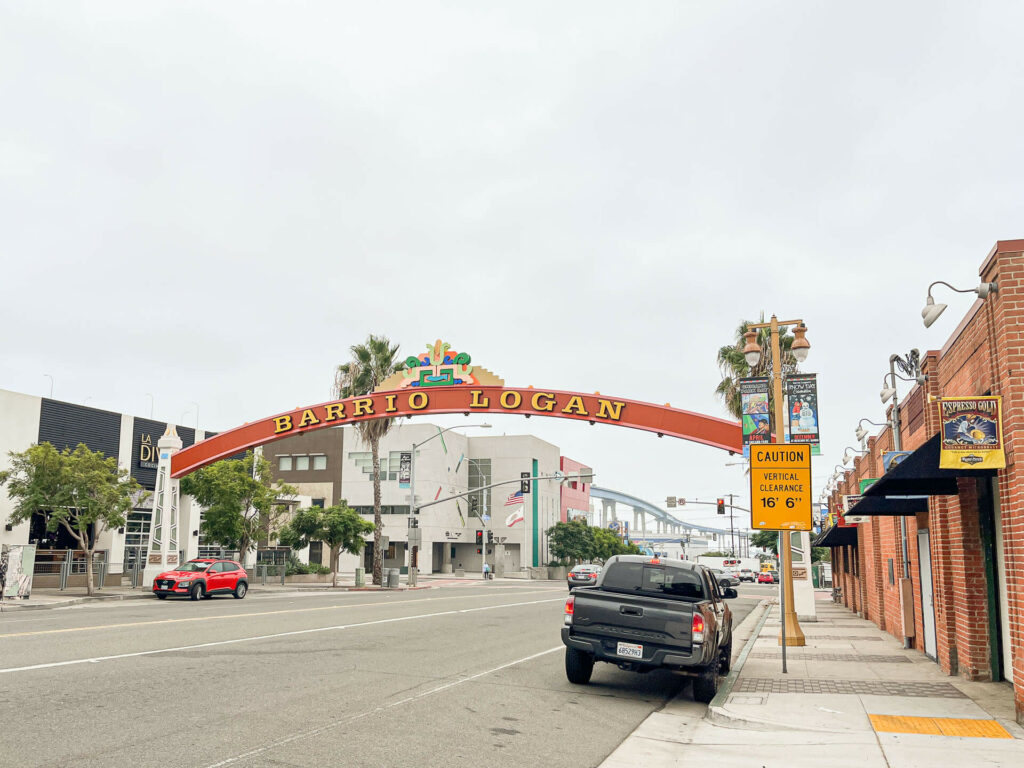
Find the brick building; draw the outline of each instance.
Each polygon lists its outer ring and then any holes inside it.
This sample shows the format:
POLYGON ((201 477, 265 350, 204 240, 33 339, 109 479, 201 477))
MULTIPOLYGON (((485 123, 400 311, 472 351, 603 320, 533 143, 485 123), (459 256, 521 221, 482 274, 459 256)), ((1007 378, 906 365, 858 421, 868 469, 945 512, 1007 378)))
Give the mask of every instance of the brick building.
POLYGON ((834 578, 845 605, 937 661, 945 673, 974 681, 989 681, 1012 685, 1018 722, 1024 723, 1024 464, 1017 466, 1015 457, 1024 455, 1024 240, 998 241, 980 267, 981 282, 996 282, 998 290, 975 302, 942 349, 925 353, 920 370, 927 378, 923 385, 915 385, 898 409, 902 449, 914 452, 901 463, 884 473, 883 456, 895 448, 891 425, 867 441, 866 452, 844 476, 830 498, 829 509, 839 510, 843 494, 859 494, 869 481, 878 479, 874 494, 868 492, 852 511, 863 522, 851 527, 839 523, 821 534, 818 543, 832 547, 834 578), (1002 395, 1006 469, 995 470, 938 470, 939 411, 931 398, 1002 395))

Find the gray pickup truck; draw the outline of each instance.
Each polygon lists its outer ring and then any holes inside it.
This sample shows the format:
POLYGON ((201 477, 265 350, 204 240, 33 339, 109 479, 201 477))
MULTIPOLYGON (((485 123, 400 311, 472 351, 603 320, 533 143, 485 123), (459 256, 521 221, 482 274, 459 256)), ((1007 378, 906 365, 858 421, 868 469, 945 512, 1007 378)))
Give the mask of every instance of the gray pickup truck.
POLYGON ((708 703, 717 693, 719 673, 728 673, 732 651, 732 612, 724 600, 738 596, 734 588, 723 589, 707 567, 686 561, 631 555, 618 555, 607 561, 595 587, 575 588, 567 599, 561 637, 566 646, 565 668, 568 681, 577 684, 588 684, 596 661, 612 663, 625 670, 643 672, 659 668, 670 669, 693 677, 694 699, 708 703))

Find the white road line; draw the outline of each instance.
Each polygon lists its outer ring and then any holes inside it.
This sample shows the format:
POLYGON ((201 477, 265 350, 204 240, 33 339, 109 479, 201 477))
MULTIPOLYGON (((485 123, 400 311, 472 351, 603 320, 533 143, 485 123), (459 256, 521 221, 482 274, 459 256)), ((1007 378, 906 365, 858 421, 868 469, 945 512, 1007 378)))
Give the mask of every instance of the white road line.
POLYGON ((383 705, 367 711, 339 719, 313 729, 299 732, 257 748, 210 765, 204 768, 222 768, 242 760, 254 757, 273 749, 281 747, 302 739, 306 739, 379 713, 435 694, 522 663, 530 661, 562 649, 563 645, 554 647, 442 685, 415 695, 383 705))
POLYGON ((89 658, 85 658, 0 669, 0 674, 7 674, 99 662, 200 649, 255 641, 323 632, 357 628, 361 627, 466 613, 497 608, 522 606, 550 602, 562 602, 563 598, 558 598, 512 603, 458 610, 451 610, 432 613, 375 620, 371 621, 298 630, 189 645, 89 658))
MULTIPOLYGON (((42 629, 0 634, 0 640, 12 638, 52 634, 64 634, 77 632, 190 622, 221 621, 250 617, 256 617, 297 613, 308 613, 346 608, 371 607, 389 605, 396 605, 437 601, 471 599, 483 597, 497 597, 493 592, 467 595, 463 594, 437 597, 355 603, 344 603, 308 608, 284 609, 243 613, 232 613, 145 620, 98 625, 86 625, 44 630, 42 629)), ((542 594, 554 591, 549 589, 522 591, 518 595, 542 594)), ((168 610, 165 605, 155 606, 162 610, 168 610)), ((0 627, 7 626, 5 621, 0 627)))

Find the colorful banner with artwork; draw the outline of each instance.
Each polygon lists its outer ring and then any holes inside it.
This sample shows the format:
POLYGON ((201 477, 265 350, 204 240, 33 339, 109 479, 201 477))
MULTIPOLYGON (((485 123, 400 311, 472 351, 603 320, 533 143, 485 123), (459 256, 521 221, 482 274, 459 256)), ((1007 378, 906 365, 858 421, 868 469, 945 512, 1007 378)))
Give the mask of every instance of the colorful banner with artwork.
POLYGON ((838 527, 854 527, 861 521, 859 516, 854 516, 850 515, 850 511, 863 496, 859 494, 844 494, 842 497, 841 511, 838 517, 838 527))
POLYGON ((820 443, 819 431, 816 374, 794 374, 787 377, 785 381, 789 435, 789 443, 820 443))
POLYGON ((412 452, 400 452, 399 469, 398 476, 399 488, 406 489, 410 488, 411 476, 412 452))
POLYGON ((941 426, 940 439, 940 468, 955 469, 997 469, 1006 467, 1002 427, 1001 396, 987 396, 970 398, 941 398, 937 401, 941 426))
POLYGON ((739 382, 742 412, 742 421, 743 441, 744 445, 755 443, 771 443, 771 437, 769 411, 769 379, 765 377, 741 378, 739 382))

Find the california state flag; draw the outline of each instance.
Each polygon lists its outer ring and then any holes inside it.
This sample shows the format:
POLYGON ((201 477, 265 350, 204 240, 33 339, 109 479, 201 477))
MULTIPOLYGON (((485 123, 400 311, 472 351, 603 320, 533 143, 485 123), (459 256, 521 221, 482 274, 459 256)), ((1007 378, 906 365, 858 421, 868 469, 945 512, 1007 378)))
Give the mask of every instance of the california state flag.
POLYGON ((506 517, 505 523, 507 527, 511 527, 519 522, 523 522, 525 518, 521 507, 506 517))

